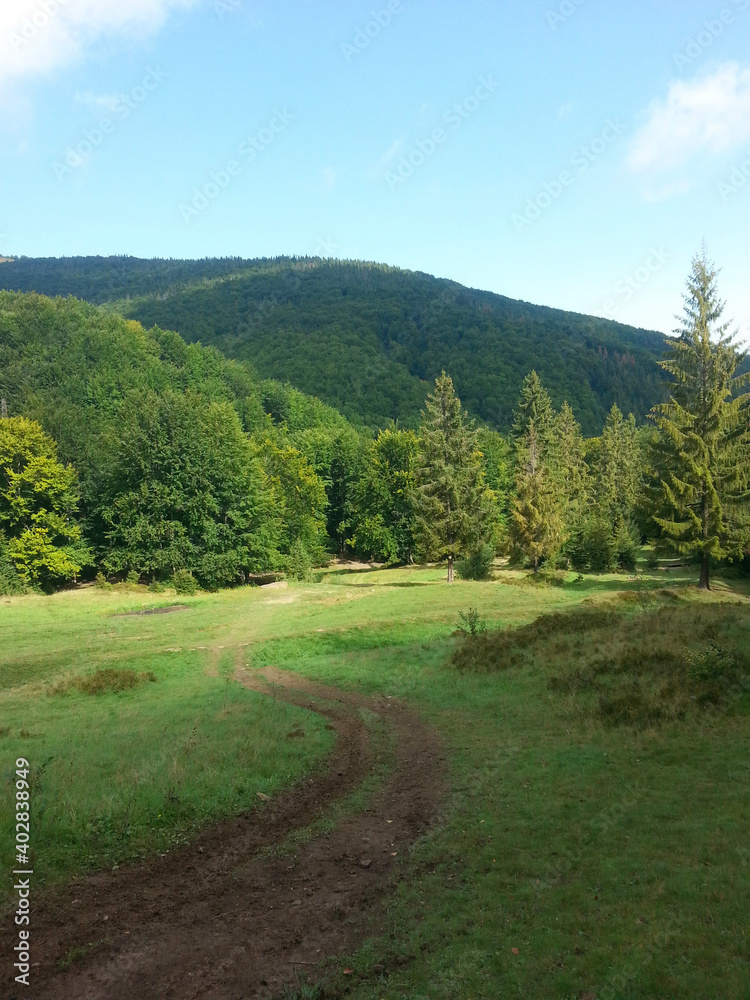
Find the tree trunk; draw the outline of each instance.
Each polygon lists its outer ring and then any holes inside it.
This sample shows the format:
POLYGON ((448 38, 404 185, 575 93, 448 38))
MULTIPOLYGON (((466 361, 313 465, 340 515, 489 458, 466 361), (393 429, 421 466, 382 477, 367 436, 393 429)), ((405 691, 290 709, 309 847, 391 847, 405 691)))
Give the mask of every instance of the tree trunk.
POLYGON ((534 559, 534 571, 535 575, 538 571, 539 567, 539 560, 537 556, 535 556, 534 559))
POLYGON ((453 555, 448 555, 448 567, 447 582, 451 585, 454 581, 454 574, 453 559, 453 555))
POLYGON ((708 591, 710 588, 709 563, 709 557, 705 554, 702 558, 700 569, 700 576, 699 589, 708 591))

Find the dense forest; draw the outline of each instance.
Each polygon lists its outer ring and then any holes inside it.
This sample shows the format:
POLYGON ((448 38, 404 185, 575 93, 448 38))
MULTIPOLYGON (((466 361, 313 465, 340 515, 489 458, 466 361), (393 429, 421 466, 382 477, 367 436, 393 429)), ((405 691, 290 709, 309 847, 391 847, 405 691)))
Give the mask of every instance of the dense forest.
POLYGON ((34 293, 0 292, 0 593, 35 587, 49 590, 83 575, 187 588, 231 586, 276 570, 304 580, 335 553, 381 562, 447 561, 449 582, 455 570, 464 578, 484 578, 499 551, 532 569, 633 570, 642 544, 700 563, 701 586, 710 587, 710 562, 742 559, 750 546, 749 484, 750 405, 743 354, 734 347, 716 287, 716 270, 703 256, 694 259, 679 339, 667 341, 660 362, 668 397, 653 406, 644 425, 612 403, 597 437, 585 437, 575 410, 566 400, 559 408, 536 370, 523 377, 509 436, 474 421, 445 370, 432 382, 416 430, 393 423, 379 430, 353 425, 331 407, 289 386, 261 378, 246 364, 225 358, 216 348, 186 343, 177 333, 142 324, 72 297, 54 299, 34 293))
POLYGON ((597 434, 613 404, 641 422, 650 408, 664 397, 658 361, 664 337, 609 321, 525 303, 423 274, 375 264, 303 258, 263 260, 142 260, 131 257, 19 259, 0 265, 0 288, 54 295, 71 295, 109 308, 144 325, 176 330, 185 340, 218 347, 226 357, 246 361, 264 378, 279 379, 323 400, 358 425, 382 428, 395 419, 404 427, 417 427, 428 390, 443 369, 450 373, 467 412, 492 429, 508 432, 524 377, 535 368, 558 408, 567 400, 587 435, 597 434))

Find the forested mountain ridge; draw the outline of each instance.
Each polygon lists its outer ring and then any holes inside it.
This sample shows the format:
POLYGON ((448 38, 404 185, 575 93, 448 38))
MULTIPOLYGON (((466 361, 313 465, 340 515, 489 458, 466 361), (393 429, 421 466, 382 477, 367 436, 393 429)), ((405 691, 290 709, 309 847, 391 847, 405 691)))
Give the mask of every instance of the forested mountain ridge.
POLYGON ((468 411, 493 428, 508 431, 523 378, 535 367, 558 407, 567 398, 587 434, 598 433, 613 402, 640 420, 664 392, 657 359, 663 349, 663 335, 601 319, 529 304, 424 274, 376 264, 308 258, 181 260, 143 260, 129 257, 21 258, 0 266, 0 287, 53 295, 71 295, 104 305, 144 324, 177 330, 186 340, 216 346, 225 356, 249 362, 262 377, 279 379, 325 401, 356 423, 382 427, 395 418, 404 426, 416 426, 430 383, 443 370, 449 371, 468 411))

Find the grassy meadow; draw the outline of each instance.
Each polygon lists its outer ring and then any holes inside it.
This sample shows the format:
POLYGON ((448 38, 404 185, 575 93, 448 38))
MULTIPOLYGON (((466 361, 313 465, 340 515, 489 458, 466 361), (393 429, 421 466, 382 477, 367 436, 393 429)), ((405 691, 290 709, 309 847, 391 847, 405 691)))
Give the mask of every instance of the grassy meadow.
POLYGON ((351 975, 335 962, 319 995, 371 1000, 515 997, 581 1000, 718 997, 745 1000, 750 994, 750 692, 750 600, 745 582, 718 579, 710 595, 697 593, 691 572, 642 569, 636 576, 561 576, 540 585, 523 572, 499 569, 491 582, 445 584, 441 568, 372 569, 343 567, 321 574, 320 582, 183 597, 150 594, 144 588, 68 591, 50 597, 24 596, 0 601, 0 766, 4 775, 0 857, 9 866, 11 779, 16 756, 28 757, 34 772, 32 823, 37 886, 178 843, 211 819, 252 808, 257 795, 292 783, 323 760, 332 743, 323 718, 246 690, 228 678, 235 664, 280 666, 341 687, 405 698, 442 732, 448 749, 449 790, 436 831, 398 858, 402 880, 388 907, 388 932, 348 959, 351 975), (470 640, 455 634, 461 612, 474 608, 489 630, 470 640), (178 612, 145 616, 127 613, 172 604, 185 605, 178 612), (294 729, 304 729, 305 739, 284 739, 294 729))

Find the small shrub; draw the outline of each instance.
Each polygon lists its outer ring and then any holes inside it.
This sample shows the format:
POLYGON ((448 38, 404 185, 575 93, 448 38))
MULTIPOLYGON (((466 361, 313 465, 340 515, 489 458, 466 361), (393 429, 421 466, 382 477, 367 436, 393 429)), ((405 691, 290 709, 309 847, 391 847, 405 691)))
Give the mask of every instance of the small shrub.
POLYGON ((162 593, 166 590, 166 586, 161 582, 157 580, 153 580, 149 585, 148 590, 152 593, 162 593))
POLYGON ((646 559, 646 565, 649 570, 657 570, 659 567, 659 557, 657 551, 653 548, 649 548, 646 559))
POLYGON ((198 592, 199 587, 198 583, 189 571, 185 569, 176 570, 171 579, 171 585, 179 595, 193 595, 198 592))
POLYGON ((107 590, 111 589, 111 585, 106 579, 101 569, 96 575, 94 583, 96 588, 103 590, 107 590))
POLYGON ((127 584, 133 586, 137 586, 140 581, 140 577, 137 571, 131 570, 127 575, 126 580, 127 584))
POLYGON ((484 580, 488 578, 495 556, 494 548, 485 542, 465 558, 458 561, 456 565, 456 570, 459 577, 466 580, 484 580))
POLYGON ((471 607, 465 612, 459 612, 460 623, 457 629, 462 632, 467 633, 471 636, 475 637, 486 632, 486 623, 476 608, 471 607))

